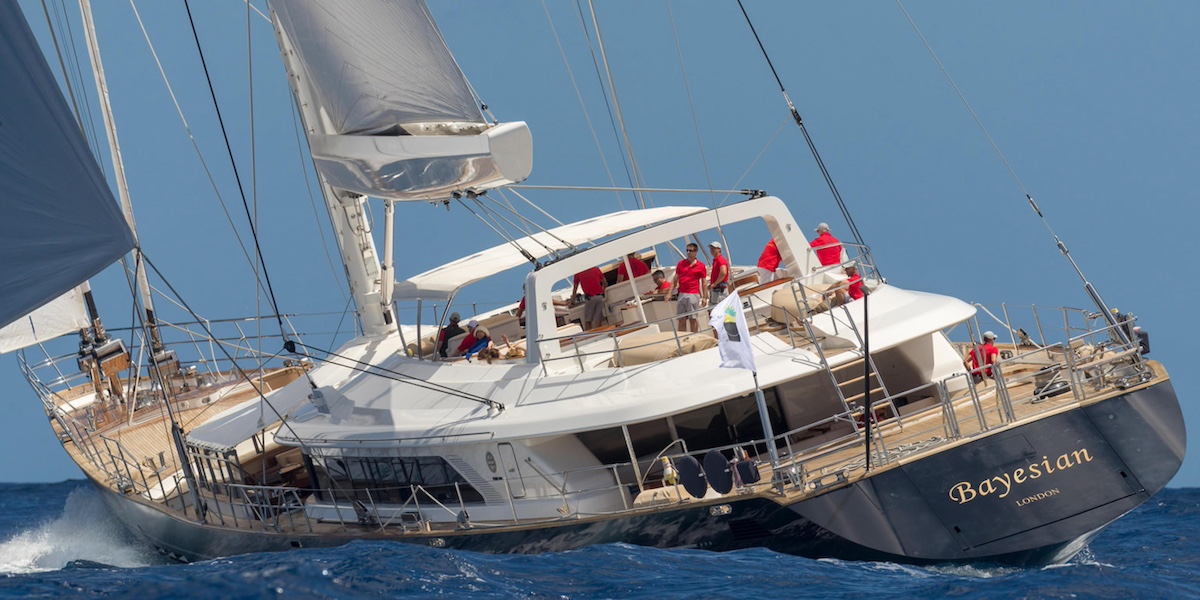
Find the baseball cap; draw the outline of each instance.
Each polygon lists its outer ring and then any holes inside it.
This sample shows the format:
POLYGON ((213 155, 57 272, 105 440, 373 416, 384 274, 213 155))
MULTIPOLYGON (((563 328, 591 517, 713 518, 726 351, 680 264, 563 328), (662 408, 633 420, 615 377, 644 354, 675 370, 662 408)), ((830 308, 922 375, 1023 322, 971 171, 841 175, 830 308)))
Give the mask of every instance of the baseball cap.
POLYGON ((452 312, 449 318, 450 320, 455 322, 461 320, 461 318, 458 312, 452 312))
POLYGON ((829 231, 830 229, 827 223, 822 222, 817 226, 815 230, 816 232, 829 231))
POLYGON ((996 339, 996 335, 991 331, 985 331, 983 335, 984 340, 985 339, 996 339))
POLYGON ((479 324, 477 320, 473 319, 468 322, 468 327, 477 327, 479 324))
POLYGON ((714 241, 709 245, 711 249, 712 248, 720 249, 723 247, 722 246, 719 241, 714 241))

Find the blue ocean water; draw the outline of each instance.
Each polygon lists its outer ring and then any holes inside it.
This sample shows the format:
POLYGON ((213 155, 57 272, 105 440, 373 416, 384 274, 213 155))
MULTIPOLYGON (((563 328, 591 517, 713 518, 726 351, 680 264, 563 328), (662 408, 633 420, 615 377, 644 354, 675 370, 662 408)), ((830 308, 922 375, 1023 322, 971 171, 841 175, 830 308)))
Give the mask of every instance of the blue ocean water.
POLYGON ((476 554, 394 543, 355 543, 339 548, 241 556, 186 565, 170 563, 128 536, 108 513, 96 493, 83 481, 52 484, 0 484, 0 597, 55 597, 222 598, 478 597, 483 598, 930 598, 1200 598, 1200 489, 1168 489, 1111 527, 1067 565, 1036 569, 981 567, 913 567, 904 565, 804 559, 763 550, 716 553, 688 550, 661 550, 622 545, 598 546, 571 552, 533 556, 476 554))

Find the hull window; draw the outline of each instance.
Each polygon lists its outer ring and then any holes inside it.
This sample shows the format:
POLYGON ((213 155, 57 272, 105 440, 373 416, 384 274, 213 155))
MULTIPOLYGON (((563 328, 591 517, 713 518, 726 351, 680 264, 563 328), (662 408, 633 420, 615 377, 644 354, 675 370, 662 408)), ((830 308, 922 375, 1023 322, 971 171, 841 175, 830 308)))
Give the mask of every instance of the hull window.
MULTIPOLYGON (((578 438, 596 457, 603 464, 616 464, 629 462, 630 458, 624 435, 620 427, 579 433, 578 438)), ((652 457, 667 447, 673 439, 666 418, 641 423, 629 424, 628 429, 635 453, 640 457, 652 457)))
POLYGON ((327 457, 312 460, 321 486, 336 499, 370 501, 378 503, 404 503, 412 497, 414 488, 418 485, 439 501, 445 503, 457 503, 461 500, 465 503, 483 503, 483 496, 460 474, 441 457, 327 457))

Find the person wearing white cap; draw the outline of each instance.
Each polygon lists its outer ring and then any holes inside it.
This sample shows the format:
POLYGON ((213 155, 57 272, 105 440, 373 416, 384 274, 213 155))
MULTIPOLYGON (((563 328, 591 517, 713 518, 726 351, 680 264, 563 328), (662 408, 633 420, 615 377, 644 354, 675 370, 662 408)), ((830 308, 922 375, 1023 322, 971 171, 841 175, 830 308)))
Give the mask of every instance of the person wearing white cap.
POLYGON ((728 261, 723 255, 723 250, 719 241, 713 241, 709 247, 712 260, 709 285, 709 306, 715 306, 726 297, 728 292, 730 271, 728 261))
POLYGON ((816 229, 817 237, 810 242, 811 247, 815 253, 818 260, 822 266, 828 266, 837 264, 842 262, 842 247, 839 240, 830 233, 830 229, 827 223, 821 222, 816 229))
POLYGON ((983 336, 983 343, 973 348, 969 353, 968 359, 964 361, 964 365, 969 369, 975 383, 983 382, 985 377, 992 378, 993 374, 991 366, 997 362, 999 352, 994 343, 997 336, 991 331, 984 331, 983 336))
POLYGON ((463 355, 469 360, 471 356, 480 350, 489 346, 491 343, 490 335, 486 327, 480 325, 477 320, 473 319, 468 322, 468 333, 458 347, 457 353, 463 355))

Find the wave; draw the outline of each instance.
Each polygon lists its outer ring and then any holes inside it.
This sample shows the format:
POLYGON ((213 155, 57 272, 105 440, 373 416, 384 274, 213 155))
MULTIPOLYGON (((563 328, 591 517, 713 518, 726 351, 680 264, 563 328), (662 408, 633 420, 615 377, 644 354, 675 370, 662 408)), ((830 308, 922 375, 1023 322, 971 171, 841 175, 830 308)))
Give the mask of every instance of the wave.
POLYGON ((152 549, 133 540, 124 528, 111 514, 96 491, 88 486, 80 486, 70 492, 59 516, 35 524, 0 543, 0 573, 9 575, 35 573, 87 566, 140 567, 164 563, 152 549))

